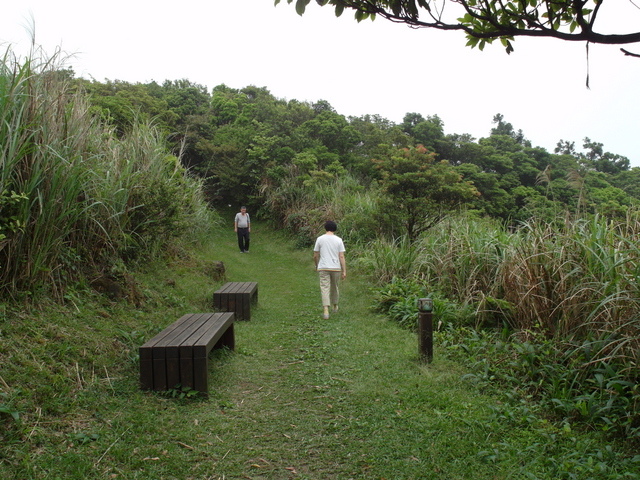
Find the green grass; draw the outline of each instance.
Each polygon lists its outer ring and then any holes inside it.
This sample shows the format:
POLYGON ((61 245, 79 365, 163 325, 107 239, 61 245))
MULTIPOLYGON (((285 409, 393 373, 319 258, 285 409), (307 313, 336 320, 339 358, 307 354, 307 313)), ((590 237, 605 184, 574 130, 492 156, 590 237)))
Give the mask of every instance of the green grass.
MULTIPOLYGON (((320 295, 310 250, 295 250, 288 239, 258 223, 253 224, 251 254, 239 254, 229 221, 197 255, 167 267, 151 266, 137 277, 146 300, 139 308, 123 303, 114 304, 86 291, 70 292, 67 306, 43 305, 37 310, 19 311, 0 304, 0 408, 21 416, 19 423, 0 409, 0 478, 21 479, 433 479, 615 478, 593 475, 581 463, 572 468, 572 459, 598 458, 598 453, 607 452, 605 445, 589 435, 558 428, 524 410, 506 415, 495 398, 462 379, 467 371, 436 347, 433 364, 420 363, 416 336, 371 311, 369 284, 353 270, 343 284, 341 310, 327 321, 321 319, 320 295), (236 352, 215 351, 210 366, 209 398, 182 399, 138 389, 137 346, 186 312, 211 310, 211 295, 218 285, 204 275, 204 262, 224 260, 229 281, 259 281, 259 304, 249 321, 236 324, 236 352)), ((601 467, 615 470, 614 460, 601 467)))

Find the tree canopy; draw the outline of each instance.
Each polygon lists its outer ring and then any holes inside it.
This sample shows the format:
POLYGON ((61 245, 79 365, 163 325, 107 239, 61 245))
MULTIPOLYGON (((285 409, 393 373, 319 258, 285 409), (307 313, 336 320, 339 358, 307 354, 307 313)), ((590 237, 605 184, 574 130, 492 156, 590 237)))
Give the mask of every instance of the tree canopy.
MULTIPOLYGON (((513 51, 513 40, 517 37, 541 37, 554 38, 566 41, 581 41, 597 44, 624 45, 640 41, 640 32, 606 33, 600 29, 599 15, 605 7, 614 3, 603 0, 505 0, 501 1, 489 0, 316 0, 320 6, 330 5, 334 7, 336 16, 340 16, 347 9, 355 11, 355 18, 358 22, 378 16, 397 23, 403 23, 415 28, 429 28, 464 32, 468 40, 467 45, 481 49, 488 43, 499 40, 509 54, 513 51)), ((311 0, 295 0, 296 11, 302 16, 311 0)), ((639 56, 623 49, 624 54, 639 56)), ((275 0, 275 5, 279 4, 281 0, 275 0)), ((290 5, 294 0, 286 0, 290 5)))
POLYGON ((409 112, 398 125, 377 115, 346 117, 335 110, 325 99, 313 103, 275 98, 267 89, 250 86, 239 89, 218 84, 212 91, 188 81, 140 84, 77 80, 89 92, 93 109, 121 135, 129 131, 135 118, 150 118, 168 137, 174 153, 189 171, 203 179, 209 201, 218 205, 245 204, 294 227, 322 215, 324 202, 335 195, 332 189, 336 184, 349 185, 350 195, 365 192, 372 198, 371 210, 356 217, 374 219, 371 231, 391 237, 402 235, 415 239, 439 216, 460 207, 514 224, 534 216, 551 220, 566 212, 623 217, 629 208, 640 203, 640 191, 637 186, 639 168, 631 169, 629 159, 605 150, 603 144, 586 137, 578 147, 574 141, 559 140, 554 153, 532 145, 523 132, 497 113, 486 137, 476 139, 465 133, 448 133, 440 116, 409 112))
POLYGON ((471 182, 463 180, 463 176, 446 161, 436 162, 436 153, 429 150, 419 143, 415 148, 390 149, 389 155, 372 160, 380 176, 379 182, 385 195, 380 210, 383 215, 382 221, 387 220, 393 232, 393 225, 400 226, 400 234, 405 234, 410 241, 415 241, 421 233, 435 224, 445 215, 458 208, 470 205, 472 200, 481 195, 471 182))

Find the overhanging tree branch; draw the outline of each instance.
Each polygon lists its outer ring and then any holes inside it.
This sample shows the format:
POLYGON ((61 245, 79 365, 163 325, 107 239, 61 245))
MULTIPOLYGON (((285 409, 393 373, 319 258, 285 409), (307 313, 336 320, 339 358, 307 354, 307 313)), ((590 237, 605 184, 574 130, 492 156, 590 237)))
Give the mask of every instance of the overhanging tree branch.
MULTIPOLYGON (((517 37, 543 37, 597 44, 624 45, 640 41, 640 31, 627 33, 603 33, 596 31, 596 22, 599 13, 606 0, 315 0, 322 6, 329 5, 334 7, 337 17, 347 9, 354 10, 357 22, 379 16, 395 23, 403 23, 413 28, 431 28, 441 30, 452 30, 465 32, 468 39, 467 46, 482 48, 488 43, 499 39, 509 54, 513 50, 512 41, 517 37), (444 18, 445 5, 459 11, 452 16, 444 18)), ((302 15, 311 0, 287 0, 287 3, 295 3, 297 12, 302 15)), ((275 0, 276 5, 282 0, 275 0)))
POLYGON ((637 54, 630 52, 627 50, 623 48, 619 49, 627 56, 637 57, 640 58, 640 54, 637 54))

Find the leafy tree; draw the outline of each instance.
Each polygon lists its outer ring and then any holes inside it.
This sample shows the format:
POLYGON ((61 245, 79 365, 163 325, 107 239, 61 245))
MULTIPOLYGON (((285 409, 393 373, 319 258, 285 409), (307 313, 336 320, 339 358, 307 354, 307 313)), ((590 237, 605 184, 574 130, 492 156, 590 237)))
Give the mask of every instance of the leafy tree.
POLYGON ((207 88, 201 85, 195 84, 185 79, 173 81, 164 81, 162 88, 157 90, 162 99, 167 103, 169 109, 180 118, 184 118, 194 115, 201 115, 207 113, 211 100, 207 88))
POLYGON ((511 123, 505 122, 502 114, 497 114, 494 116, 493 123, 497 125, 491 130, 491 136, 507 136, 513 139, 520 144, 525 144, 530 146, 529 142, 525 139, 522 130, 515 131, 511 123))
POLYGON ((236 120, 240 112, 240 100, 237 95, 237 91, 229 88, 224 85, 220 85, 213 89, 213 95, 211 101, 212 110, 214 123, 218 126, 229 124, 236 120))
POLYGON ((518 177, 520 184, 524 186, 535 186, 537 176, 541 170, 538 165, 538 161, 533 154, 534 149, 526 149, 520 152, 517 152, 512 155, 512 159, 514 164, 514 172, 518 177))
POLYGON ((477 189, 478 193, 477 197, 471 202, 471 208, 481 214, 495 218, 501 218, 507 220, 516 217, 513 199, 506 189, 501 186, 501 177, 495 173, 486 172, 476 165, 468 163, 455 167, 456 172, 466 181, 471 183, 477 189))
POLYGON ((466 163, 479 165, 481 157, 483 156, 484 149, 477 143, 475 138, 469 134, 448 134, 438 144, 438 152, 441 159, 446 159, 454 166, 466 163))
POLYGON ((378 115, 365 115, 361 117, 349 117, 349 124, 356 131, 360 141, 352 150, 353 155, 349 167, 362 176, 366 183, 366 177, 374 177, 373 165, 370 161, 371 158, 384 157, 390 148, 394 147, 407 147, 412 143, 411 138, 407 136, 400 126, 389 120, 378 115))
POLYGON ((635 167, 629 170, 623 171, 611 177, 611 185, 623 190, 631 197, 636 200, 636 205, 640 196, 640 167, 635 167))
POLYGON ((326 147, 332 152, 340 154, 344 154, 350 151, 359 141, 359 137, 356 130, 349 125, 345 117, 336 113, 329 109, 323 108, 315 110, 319 112, 315 118, 307 121, 300 126, 296 134, 302 145, 313 147, 322 145, 326 147))
POLYGON ((566 155, 577 155, 575 148, 575 142, 566 141, 561 138, 556 145, 554 152, 559 154, 566 155))
POLYGON ((425 118, 421 115, 417 113, 407 113, 405 116, 401 125, 402 130, 413 138, 415 142, 433 150, 434 150, 439 141, 444 137, 444 122, 436 115, 425 118))
MULTIPOLYGON (((393 187, 392 181, 405 186, 409 197, 420 190, 416 185, 428 185, 428 174, 436 187, 425 187, 428 196, 435 197, 447 174, 454 172, 468 185, 471 181, 479 194, 466 203, 479 213, 509 221, 521 220, 532 214, 550 215, 563 209, 591 214, 596 212, 617 216, 640 198, 637 172, 629 170, 629 159, 605 151, 603 144, 585 138, 579 153, 574 142, 559 141, 554 155, 540 148, 532 148, 522 131, 514 129, 501 114, 494 115, 490 136, 478 140, 467 134, 444 134, 444 124, 437 115, 425 116, 419 113, 407 113, 399 125, 377 115, 344 118, 325 99, 312 103, 274 98, 265 87, 248 86, 237 90, 220 84, 209 95, 206 88, 185 79, 160 83, 134 84, 118 81, 95 82, 77 79, 76 86, 89 92, 93 108, 123 135, 138 121, 152 121, 166 136, 174 153, 191 172, 203 178, 210 201, 263 204, 267 192, 277 191, 282 182, 294 182, 294 192, 308 187, 323 190, 349 176, 365 188, 386 186, 387 232, 395 236, 409 233, 414 237, 422 228, 407 215, 403 219, 395 211, 394 200, 408 204, 393 187), (413 162, 414 176, 392 169, 393 161, 400 170, 413 162), (584 178, 576 176, 576 172, 584 172, 584 178), (428 171, 419 169, 430 164, 428 171)), ((449 209, 445 200, 440 204, 432 203, 433 211, 449 209)))
POLYGON ((619 155, 604 151, 602 143, 592 142, 588 137, 584 139, 583 147, 587 150, 586 158, 596 171, 613 174, 629 169, 630 163, 628 158, 619 155))
POLYGON ((555 152, 573 156, 588 169, 593 169, 597 171, 612 174, 616 174, 629 169, 630 165, 629 159, 623 156, 604 151, 604 147, 602 143, 596 142, 587 137, 583 141, 584 152, 577 152, 575 146, 575 142, 571 142, 560 140, 555 147, 555 152))
POLYGON ((632 204, 631 198, 621 189, 611 186, 594 189, 590 191, 590 198, 595 212, 599 213, 609 218, 624 218, 629 208, 632 204))
POLYGON ((381 187, 387 196, 380 201, 380 217, 393 237, 405 234, 410 241, 416 240, 420 234, 432 225, 445 214, 466 204, 479 193, 469 182, 463 180, 461 175, 446 161, 436 162, 434 154, 421 145, 416 147, 399 149, 390 157, 374 160, 379 171, 381 187))
POLYGON ((161 127, 178 120, 179 116, 169 110, 168 105, 163 99, 153 95, 147 85, 138 83, 134 84, 118 80, 102 83, 95 81, 90 82, 83 80, 77 81, 89 94, 94 111, 98 112, 101 117, 116 128, 117 133, 121 136, 130 130, 134 122, 141 120, 146 121, 154 117, 161 127))
MULTIPOLYGON (((554 1, 538 0, 506 0, 501 2, 484 0, 317 0, 317 4, 333 6, 338 17, 347 9, 354 10, 357 22, 378 16, 397 23, 404 23, 412 27, 462 31, 468 39, 467 45, 482 50, 485 45, 499 39, 508 54, 513 51, 513 40, 517 37, 547 37, 563 40, 602 44, 623 45, 640 41, 640 32, 604 34, 599 32, 599 15, 605 0, 558 0, 554 1)), ((303 15, 310 0, 295 0, 298 14, 303 15)), ((287 0, 290 5, 294 0, 287 0)), ((281 1, 275 0, 276 5, 281 1)))

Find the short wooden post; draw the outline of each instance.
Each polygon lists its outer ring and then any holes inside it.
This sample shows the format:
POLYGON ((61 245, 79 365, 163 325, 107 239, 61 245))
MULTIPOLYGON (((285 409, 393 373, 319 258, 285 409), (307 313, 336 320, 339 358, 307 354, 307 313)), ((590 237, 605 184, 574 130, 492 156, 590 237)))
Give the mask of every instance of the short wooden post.
POLYGON ((418 327, 419 351, 421 359, 430 364, 433 359, 433 311, 433 303, 431 298, 422 298, 418 300, 418 308, 419 312, 418 317, 418 327))

